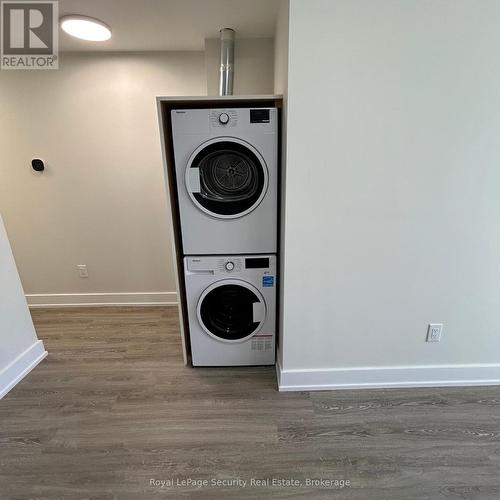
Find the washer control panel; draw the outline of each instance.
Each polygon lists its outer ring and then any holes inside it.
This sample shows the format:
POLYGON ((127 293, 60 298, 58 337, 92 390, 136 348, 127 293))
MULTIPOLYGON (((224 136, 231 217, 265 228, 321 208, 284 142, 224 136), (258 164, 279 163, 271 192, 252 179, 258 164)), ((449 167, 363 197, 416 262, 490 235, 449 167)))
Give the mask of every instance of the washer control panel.
POLYGON ((218 263, 219 271, 227 273, 240 272, 242 268, 242 259, 236 258, 228 258, 226 259, 220 259, 218 263))
POLYGON ((230 277, 234 279, 248 279, 255 280, 264 287, 271 287, 275 285, 276 263, 276 256, 272 255, 227 255, 223 256, 193 256, 184 258, 185 264, 185 270, 188 275, 211 276, 223 276, 230 277))

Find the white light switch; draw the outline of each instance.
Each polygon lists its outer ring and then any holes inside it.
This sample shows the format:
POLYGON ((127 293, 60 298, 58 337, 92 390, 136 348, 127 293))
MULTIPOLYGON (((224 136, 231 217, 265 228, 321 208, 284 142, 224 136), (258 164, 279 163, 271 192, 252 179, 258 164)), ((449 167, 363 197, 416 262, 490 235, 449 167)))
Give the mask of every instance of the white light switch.
POLYGON ((77 268, 79 273, 79 277, 82 278, 88 278, 89 276, 88 270, 86 265, 77 265, 77 268))
POLYGON ((428 329, 426 342, 440 342, 443 328, 443 324, 429 324, 428 329))

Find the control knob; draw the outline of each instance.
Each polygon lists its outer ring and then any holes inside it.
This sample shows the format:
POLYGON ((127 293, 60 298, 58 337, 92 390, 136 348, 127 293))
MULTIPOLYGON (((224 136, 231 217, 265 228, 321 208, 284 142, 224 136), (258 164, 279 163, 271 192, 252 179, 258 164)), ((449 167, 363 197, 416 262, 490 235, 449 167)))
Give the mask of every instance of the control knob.
POLYGON ((230 119, 229 115, 226 113, 221 113, 219 116, 219 122, 224 125, 228 123, 230 119))

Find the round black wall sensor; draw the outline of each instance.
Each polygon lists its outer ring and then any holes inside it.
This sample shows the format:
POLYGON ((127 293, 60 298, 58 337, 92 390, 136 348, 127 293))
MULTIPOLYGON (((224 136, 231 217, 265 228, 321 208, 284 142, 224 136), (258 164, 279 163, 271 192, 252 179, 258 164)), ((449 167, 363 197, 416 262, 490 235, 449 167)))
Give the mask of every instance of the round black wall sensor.
POLYGON ((43 160, 39 159, 33 159, 31 163, 32 167, 35 171, 40 172, 44 171, 45 167, 43 160))

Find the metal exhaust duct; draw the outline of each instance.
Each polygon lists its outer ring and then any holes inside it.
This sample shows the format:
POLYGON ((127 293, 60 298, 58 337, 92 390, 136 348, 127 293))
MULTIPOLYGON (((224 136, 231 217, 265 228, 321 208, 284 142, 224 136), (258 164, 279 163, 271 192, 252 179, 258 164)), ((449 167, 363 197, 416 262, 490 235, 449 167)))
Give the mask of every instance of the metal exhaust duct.
POLYGON ((234 58, 235 31, 229 28, 220 29, 220 75, 219 96, 233 95, 234 58))

